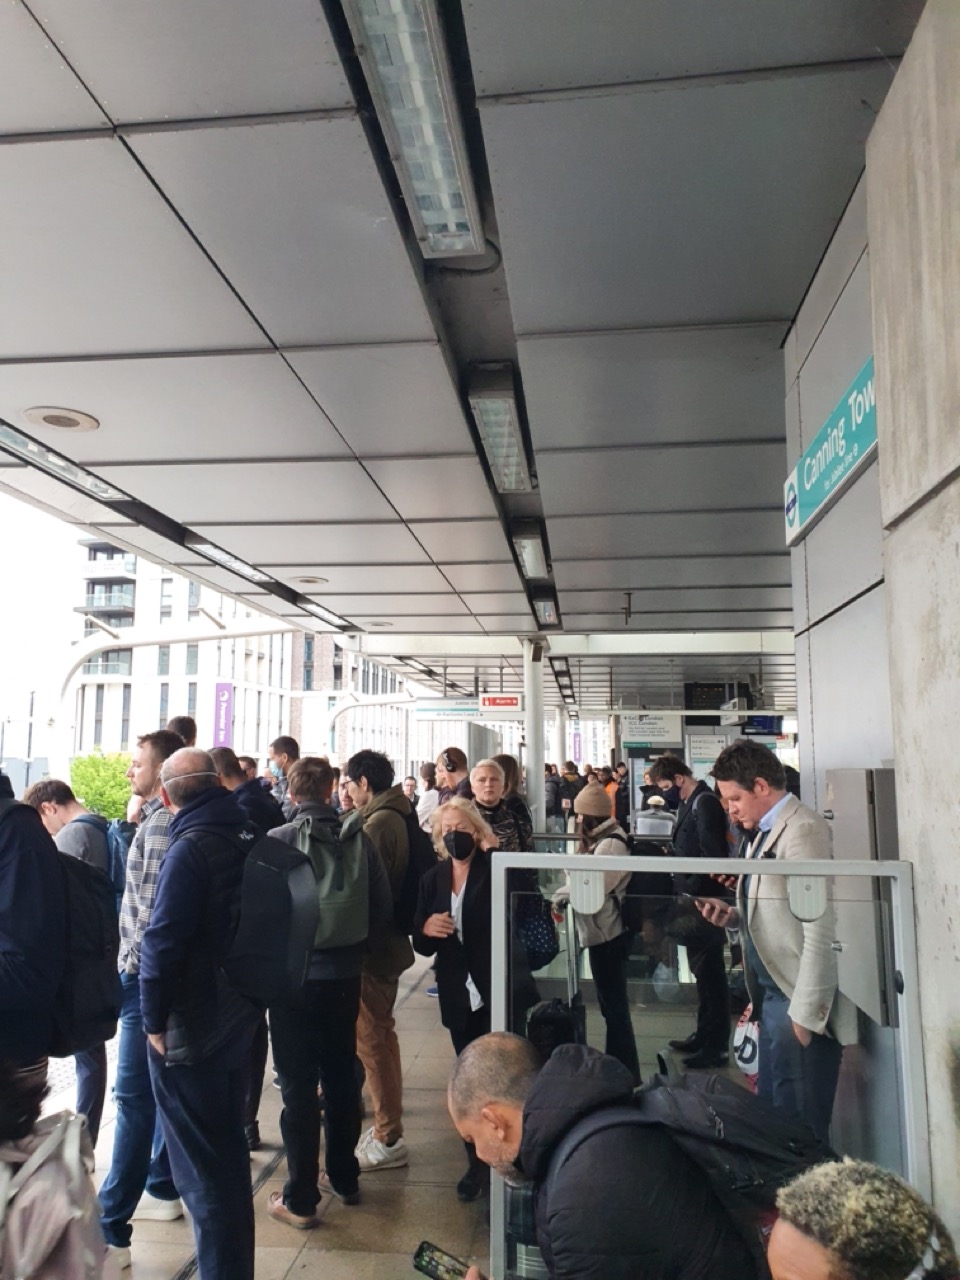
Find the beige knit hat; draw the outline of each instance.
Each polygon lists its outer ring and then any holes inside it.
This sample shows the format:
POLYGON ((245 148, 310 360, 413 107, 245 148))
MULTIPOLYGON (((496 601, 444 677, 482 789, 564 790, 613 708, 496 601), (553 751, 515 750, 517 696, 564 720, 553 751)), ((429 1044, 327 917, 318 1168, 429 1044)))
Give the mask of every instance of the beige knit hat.
POLYGON ((577 794, 574 801, 574 810, 578 815, 610 818, 612 814, 611 797, 599 783, 590 783, 577 794))

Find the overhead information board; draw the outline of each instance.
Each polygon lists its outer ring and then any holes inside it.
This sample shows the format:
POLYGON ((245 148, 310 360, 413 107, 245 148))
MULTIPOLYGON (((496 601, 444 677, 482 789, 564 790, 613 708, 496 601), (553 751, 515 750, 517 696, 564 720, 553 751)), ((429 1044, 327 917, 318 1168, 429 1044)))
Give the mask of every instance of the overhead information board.
POLYGON ((784 511, 786 543, 791 546, 800 541, 874 455, 877 447, 877 433, 874 382, 874 361, 871 355, 796 465, 784 484, 784 511))
POLYGON ((621 714, 621 739, 624 748, 657 745, 679 745, 682 740, 682 717, 680 712, 651 712, 653 713, 621 714))

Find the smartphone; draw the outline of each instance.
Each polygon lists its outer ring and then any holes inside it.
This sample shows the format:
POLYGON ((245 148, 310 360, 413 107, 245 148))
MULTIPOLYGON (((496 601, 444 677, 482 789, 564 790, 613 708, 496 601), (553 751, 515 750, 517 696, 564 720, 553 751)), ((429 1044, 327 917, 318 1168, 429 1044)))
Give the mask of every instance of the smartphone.
POLYGON ((433 1280, 463 1280, 469 1269, 469 1264, 443 1251, 429 1241, 422 1241, 416 1250, 413 1260, 413 1266, 417 1271, 433 1280))

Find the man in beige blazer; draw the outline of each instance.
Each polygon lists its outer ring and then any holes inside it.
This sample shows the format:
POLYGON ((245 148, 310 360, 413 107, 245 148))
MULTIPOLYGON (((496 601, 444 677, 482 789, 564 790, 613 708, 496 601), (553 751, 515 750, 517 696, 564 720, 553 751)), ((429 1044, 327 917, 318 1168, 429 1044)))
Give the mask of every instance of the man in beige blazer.
MULTIPOLYGON (((712 898, 697 900, 702 913, 710 922, 740 931, 747 984, 760 1025, 758 1093, 787 1113, 806 1121, 822 1138, 827 1139, 843 1045, 856 1039, 856 1010, 838 993, 833 906, 829 902, 816 919, 800 921, 789 906, 787 877, 764 877, 759 873, 728 881, 737 888, 737 907, 712 898)), ((763 745, 743 739, 724 749, 712 770, 732 820, 756 832, 744 856, 763 860, 831 860, 831 831, 823 818, 787 792, 784 771, 779 759, 763 745)))

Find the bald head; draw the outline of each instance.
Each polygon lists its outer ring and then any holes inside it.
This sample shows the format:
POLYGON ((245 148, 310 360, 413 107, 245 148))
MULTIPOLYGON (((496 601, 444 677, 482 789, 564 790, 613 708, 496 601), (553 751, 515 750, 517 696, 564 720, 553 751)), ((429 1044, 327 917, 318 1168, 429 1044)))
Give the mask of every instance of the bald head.
POLYGON ((456 1060, 448 1085, 448 1101, 451 1114, 455 1122, 467 1116, 476 1114, 490 1103, 501 1104, 522 1111, 542 1064, 537 1050, 528 1039, 506 1032, 495 1032, 480 1037, 467 1046, 456 1060))
POLYGON ((209 753, 195 748, 181 748, 165 760, 161 769, 161 783, 168 807, 175 813, 202 793, 220 786, 215 763, 209 753))

